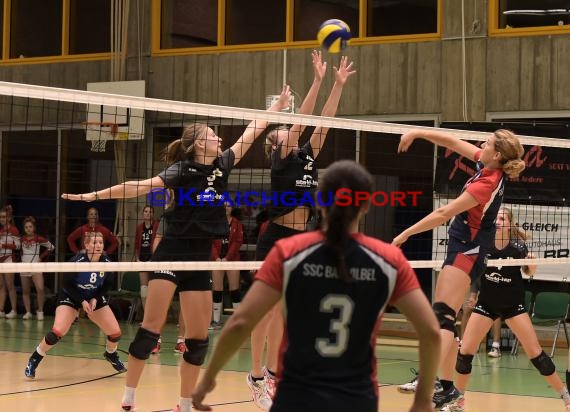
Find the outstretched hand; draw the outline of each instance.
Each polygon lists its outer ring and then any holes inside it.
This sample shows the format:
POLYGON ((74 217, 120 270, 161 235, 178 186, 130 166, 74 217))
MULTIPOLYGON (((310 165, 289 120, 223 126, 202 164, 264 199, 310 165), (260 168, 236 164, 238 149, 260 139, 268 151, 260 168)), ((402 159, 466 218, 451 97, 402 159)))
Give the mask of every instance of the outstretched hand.
POLYGON ((313 64, 315 80, 319 81, 323 81, 322 80, 326 72, 327 67, 327 63, 322 61, 322 55, 321 51, 313 50, 312 53, 312 64, 313 64))
POLYGON ((277 102, 271 107, 276 109, 276 111, 281 111, 285 110, 289 108, 291 99, 291 95, 290 86, 285 84, 277 101, 277 102))
POLYGON ((392 245, 399 247, 408 240, 408 236, 403 232, 402 233, 395 237, 392 242, 392 245))
POLYGON ((408 132, 401 136, 400 142, 397 151, 399 153, 406 152, 416 138, 415 134, 412 132, 408 132))
POLYGON ((340 62, 339 67, 334 67, 335 73, 335 79, 338 84, 344 85, 350 76, 356 73, 356 70, 353 69, 353 62, 348 62, 348 56, 342 56, 340 62))
POLYGON ((213 379, 208 379, 205 374, 199 382, 198 382, 192 395, 192 400, 193 408, 199 411, 210 411, 212 410, 211 406, 203 403, 206 394, 211 392, 216 386, 216 381, 213 379))
POLYGON ((84 201, 89 202, 97 200, 96 196, 94 192, 90 192, 92 193, 74 194, 67 194, 65 193, 61 195, 61 198, 66 200, 77 201, 84 201))

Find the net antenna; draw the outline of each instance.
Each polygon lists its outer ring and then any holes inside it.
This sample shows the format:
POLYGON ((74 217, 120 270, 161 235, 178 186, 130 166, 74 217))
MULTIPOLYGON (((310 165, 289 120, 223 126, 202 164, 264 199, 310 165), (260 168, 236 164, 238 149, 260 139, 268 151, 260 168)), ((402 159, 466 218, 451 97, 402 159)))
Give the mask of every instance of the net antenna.
POLYGON ((117 123, 109 122, 86 121, 82 123, 85 125, 86 129, 87 140, 92 142, 90 150, 93 152, 105 152, 106 146, 106 142, 109 140, 116 140, 119 130, 119 126, 117 123))

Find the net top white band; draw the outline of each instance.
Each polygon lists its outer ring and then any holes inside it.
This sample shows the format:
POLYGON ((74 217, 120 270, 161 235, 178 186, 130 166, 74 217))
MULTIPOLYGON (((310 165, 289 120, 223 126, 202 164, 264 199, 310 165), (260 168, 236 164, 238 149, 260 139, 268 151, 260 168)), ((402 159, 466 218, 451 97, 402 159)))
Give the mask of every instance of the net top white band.
MULTIPOLYGON (((114 262, 102 263, 96 262, 88 263, 62 262, 28 263, 0 263, 0 273, 77 272, 88 270, 92 271, 125 272, 153 271, 157 270, 180 271, 213 270, 258 270, 263 262, 257 261, 219 262, 203 261, 201 262, 114 262)), ((488 261, 488 266, 514 266, 537 265, 570 265, 570 258, 537 258, 535 259, 493 259, 488 261)), ((410 262, 411 266, 416 269, 430 268, 440 270, 444 260, 419 260, 410 262)))
MULTIPOLYGON (((392 134, 403 134, 411 130, 420 129, 438 130, 451 133, 461 139, 480 141, 487 141, 490 132, 481 132, 439 128, 435 128, 353 119, 325 117, 277 112, 269 112, 262 110, 213 105, 140 97, 50 87, 7 82, 0 82, 0 95, 88 104, 93 104, 145 110, 176 113, 218 118, 240 118, 250 120, 265 120, 275 123, 292 124, 392 134)), ((539 138, 542 147, 555 147, 570 148, 570 140, 542 137, 519 135, 519 139, 523 145, 536 145, 539 138)))

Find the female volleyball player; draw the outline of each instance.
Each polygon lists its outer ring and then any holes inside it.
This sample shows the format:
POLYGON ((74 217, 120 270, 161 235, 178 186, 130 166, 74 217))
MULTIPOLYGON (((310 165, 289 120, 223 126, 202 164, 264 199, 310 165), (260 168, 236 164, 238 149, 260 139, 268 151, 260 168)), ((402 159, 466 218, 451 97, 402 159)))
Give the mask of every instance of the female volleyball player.
MULTIPOLYGON (((47 255, 55 249, 54 245, 45 238, 36 234, 36 221, 34 217, 29 216, 24 219, 24 235, 21 240, 22 254, 22 263, 30 263, 41 262, 47 255)), ((24 305, 26 312, 22 319, 27 320, 32 318, 31 307, 31 285, 33 281, 36 290, 37 298, 37 320, 43 320, 44 316, 43 309, 45 300, 44 283, 44 278, 43 273, 20 273, 20 277, 22 286, 22 296, 24 305)))
MULTIPOLYGON (((210 261, 212 239, 224 237, 228 229, 223 205, 217 206, 202 202, 227 192, 229 174, 233 166, 240 161, 267 125, 266 121, 257 120, 250 123, 235 144, 225 151, 221 151, 221 139, 206 125, 196 123, 185 128, 181 137, 170 143, 165 157, 169 166, 155 177, 139 181, 130 181, 91 193, 62 195, 64 199, 91 201, 103 199, 131 198, 147 194, 153 190, 163 190, 159 197, 164 198, 167 189, 173 189, 174 198, 171 206, 165 213, 165 235, 152 257, 152 261, 210 261), (196 189, 190 195, 189 188, 196 189)), ((186 349, 180 367, 181 382, 179 412, 191 411, 191 394, 208 350, 208 328, 210 324, 212 307, 211 278, 209 271, 171 271, 166 268, 150 274, 146 308, 142 324, 129 348, 129 368, 122 404, 124 411, 133 409, 135 394, 146 360, 156 345, 177 285, 186 328, 186 349)), ((279 99, 269 110, 280 111, 288 107, 290 98, 289 86, 284 86, 279 99)))
POLYGON ((412 235, 433 229, 455 216, 450 226, 447 256, 437 282, 433 307, 440 324, 442 341, 442 351, 440 361, 440 380, 443 390, 434 394, 434 402, 438 408, 463 396, 454 386, 452 379, 453 374, 452 361, 456 354, 452 352, 454 336, 458 334, 455 327, 456 313, 460 308, 470 283, 480 275, 485 267, 486 254, 492 245, 495 234, 495 221, 502 201, 506 176, 515 178, 524 170, 525 164, 522 158, 524 151, 518 139, 512 132, 500 129, 494 132, 483 145, 481 149, 476 146, 445 133, 433 130, 416 130, 403 134, 397 152, 406 152, 416 138, 423 138, 433 143, 447 148, 477 163, 477 172, 466 183, 461 194, 446 205, 439 208, 400 234, 393 240, 393 244, 400 246, 412 235))
MULTIPOLYGON (((271 163, 271 192, 280 194, 284 192, 294 193, 295 200, 302 199, 305 194, 316 190, 318 178, 315 161, 325 142, 328 128, 316 128, 307 143, 301 147, 297 144, 304 127, 295 124, 291 128, 281 127, 268 132, 266 140, 267 153, 271 163)), ((267 317, 253 330, 251 338, 252 369, 247 378, 247 383, 251 390, 255 405, 264 410, 268 410, 275 390, 275 376, 279 346, 283 333, 282 317, 280 313, 281 307, 277 304, 267 317), (266 368, 262 368, 262 358, 264 346, 267 340, 266 368)), ((306 231, 311 212, 309 207, 286 207, 275 205, 269 209, 269 223, 264 233, 259 237, 256 248, 256 261, 264 260, 271 248, 277 240, 306 231)), ((344 85, 349 77, 355 73, 347 57, 343 56, 340 60, 339 69, 335 68, 335 81, 329 97, 322 110, 322 116, 335 116, 344 85)), ((314 81, 300 109, 300 113, 312 114, 322 79, 326 70, 326 63, 322 63, 321 52, 313 51, 312 58, 314 70, 314 81)))
POLYGON ((437 320, 419 286, 414 272, 400 250, 379 240, 358 233, 359 222, 369 208, 369 202, 355 205, 353 193, 372 190, 372 177, 364 168, 353 161, 334 162, 327 170, 320 183, 320 191, 332 195, 340 188, 352 189, 351 206, 341 206, 334 204, 321 208, 324 229, 298 235, 277 241, 258 272, 255 281, 239 307, 224 327, 210 363, 193 396, 194 407, 199 410, 211 410, 203 402, 205 395, 214 389, 216 377, 222 367, 241 346, 251 330, 278 301, 283 299, 285 328, 280 354, 279 380, 271 411, 326 411, 331 412, 351 410, 361 412, 378 411, 378 390, 375 355, 375 338, 384 309, 389 303, 400 309, 413 324, 418 334, 421 375, 411 411, 432 411, 431 399, 440 346, 437 320))
MULTIPOLYGON (((154 217, 154 207, 146 204, 142 211, 143 219, 137 226, 136 231, 134 257, 135 261, 140 262, 150 261, 152 253, 152 246, 158 227, 159 222, 154 217)), ((139 272, 140 286, 140 294, 144 311, 148 287, 149 272, 139 272)))
MULTIPOLYGON (((18 230, 14 224, 13 217, 12 207, 8 205, 0 209, 0 263, 10 263, 15 261, 15 252, 21 248, 21 243, 18 230)), ((5 318, 12 319, 17 317, 17 295, 14 282, 15 278, 15 273, 0 273, 0 318, 5 318), (5 314, 5 302, 7 293, 8 294, 11 306, 11 311, 5 314)))
MULTIPOLYGON (((106 350, 103 355, 116 371, 125 372, 126 368, 119 358, 117 351, 118 343, 121 336, 121 330, 104 294, 109 290, 111 282, 107 272, 87 271, 74 274, 64 274, 62 290, 59 294, 54 323, 52 329, 47 333, 29 359, 24 375, 29 378, 35 378, 37 366, 59 340, 66 335, 77 316, 79 308, 83 308, 88 317, 104 332, 107 337, 106 350)), ((84 249, 71 259, 72 262, 110 262, 109 258, 104 252, 104 238, 101 232, 87 232, 84 236, 84 249)))
MULTIPOLYGON (((222 239, 217 239, 212 242, 212 260, 217 261, 240 261, 240 249, 244 239, 244 232, 243 225, 236 215, 242 210, 232 207, 230 203, 225 203, 226 218, 230 229, 228 235, 222 239)), ((223 289, 224 275, 227 275, 230 295, 232 303, 233 309, 237 308, 241 300, 241 296, 239 288, 240 284, 240 270, 212 270, 213 290, 213 316, 211 328, 218 329, 221 327, 221 316, 223 308, 223 289)))
MULTIPOLYGON (((525 306, 525 290, 520 270, 531 277, 535 272, 536 266, 517 266, 487 267, 481 279, 481 288, 478 301, 468 322, 456 362, 457 380, 457 389, 464 393, 471 375, 472 361, 481 341, 486 335, 496 318, 503 318, 522 345, 531 362, 545 378, 549 385, 560 394, 566 405, 570 409, 570 396, 567 389, 557 373, 552 359, 543 352, 525 306)), ((516 223, 510 210, 502 207, 497 215, 495 240, 489 254, 489 259, 515 259, 531 257, 524 242, 527 238, 526 234, 517 228, 516 223)), ((460 398, 445 406, 442 410, 459 412, 464 410, 465 398, 460 398)))
POLYGON ((99 213, 97 209, 93 207, 90 207, 87 212, 87 223, 76 228, 73 232, 68 235, 67 239, 68 247, 74 254, 78 253, 83 245, 83 239, 86 233, 93 232, 99 232, 103 234, 104 240, 107 244, 105 248, 107 254, 112 255, 118 247, 118 239, 109 229, 99 222, 99 213))

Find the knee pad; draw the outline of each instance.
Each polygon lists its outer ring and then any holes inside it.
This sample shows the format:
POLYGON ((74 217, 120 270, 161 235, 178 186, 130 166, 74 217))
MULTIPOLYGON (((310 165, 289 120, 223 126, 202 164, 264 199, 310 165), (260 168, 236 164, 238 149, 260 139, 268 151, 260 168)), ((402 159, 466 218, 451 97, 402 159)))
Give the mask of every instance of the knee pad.
POLYGON ((455 369, 456 369, 457 373, 465 375, 471 373, 472 367, 472 362, 474 355, 462 354, 459 352, 457 357, 455 369))
POLYGON ((122 334, 119 332, 118 334, 112 335, 107 335, 108 342, 109 341, 115 343, 120 341, 122 334))
POLYGON ((456 316, 456 312, 450 307, 446 304, 442 302, 435 302, 433 305, 433 309, 436 316, 440 325, 440 329, 448 330, 454 333, 454 336, 458 336, 457 331, 455 326, 456 316))
POLYGON ((237 303, 241 302, 241 294, 238 288, 237 290, 232 290, 230 291, 230 295, 232 303, 237 303))
POLYGON ((148 286, 146 285, 141 285, 140 288, 140 297, 143 299, 147 297, 148 290, 148 286))
POLYGON ((45 340, 48 345, 52 346, 58 343, 58 342, 61 338, 61 335, 52 329, 45 335, 45 340))
POLYGON ((209 344, 209 340, 207 337, 205 340, 189 339, 185 339, 185 343, 187 350, 183 355, 184 360, 188 363, 198 366, 203 365, 204 361, 207 354, 209 344))
POLYGON ((153 349, 156 347, 160 334, 152 332, 140 327, 134 339, 131 343, 129 347, 129 354, 136 358, 140 360, 144 360, 148 359, 153 349))
POLYGON ((221 291, 215 291, 214 289, 213 294, 213 302, 216 303, 221 303, 223 300, 223 292, 221 291))
POLYGON ((540 373, 540 374, 544 376, 548 376, 552 375, 555 371, 555 366, 551 358, 543 351, 542 351, 540 355, 530 360, 535 367, 540 373))

